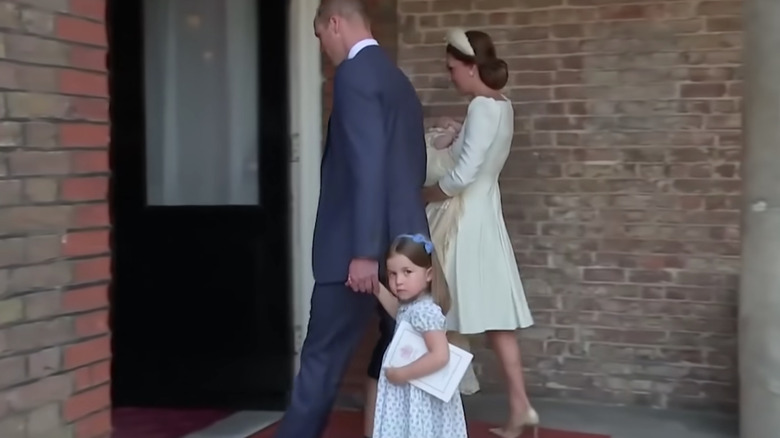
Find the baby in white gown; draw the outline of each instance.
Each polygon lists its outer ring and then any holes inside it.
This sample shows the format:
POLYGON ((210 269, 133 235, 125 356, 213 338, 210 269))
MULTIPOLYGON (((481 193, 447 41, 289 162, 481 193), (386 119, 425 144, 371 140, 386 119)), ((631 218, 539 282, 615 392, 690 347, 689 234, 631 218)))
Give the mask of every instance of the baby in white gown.
POLYGON ((455 161, 451 154, 450 148, 462 128, 462 124, 454 120, 447 118, 441 118, 435 122, 433 126, 427 129, 425 137, 427 152, 427 170, 425 186, 429 186, 436 183, 449 171, 454 167, 455 161))
MULTIPOLYGON (((427 165, 425 187, 435 184, 455 166, 455 157, 452 156, 450 148, 461 131, 462 124, 452 119, 442 118, 435 122, 433 126, 426 130, 427 165)), ((435 246, 441 250, 437 251, 443 266, 446 266, 445 261, 440 258, 446 257, 448 244, 452 234, 455 230, 461 211, 460 199, 456 196, 441 203, 429 205, 426 210, 431 230, 431 237, 435 246)), ((470 395, 479 391, 479 383, 471 364, 459 386, 460 392, 465 395, 470 395)), ((455 332, 448 332, 448 338, 451 343, 468 351, 470 347, 468 338, 455 332)))

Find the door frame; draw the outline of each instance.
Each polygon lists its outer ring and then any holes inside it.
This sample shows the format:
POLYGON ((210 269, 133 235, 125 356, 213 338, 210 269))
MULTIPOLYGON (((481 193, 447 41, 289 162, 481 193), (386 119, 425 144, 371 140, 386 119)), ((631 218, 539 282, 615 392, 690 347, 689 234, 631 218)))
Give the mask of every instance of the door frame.
POLYGON ((320 168, 323 134, 323 103, 322 92, 323 80, 320 46, 313 33, 313 22, 320 0, 291 0, 289 18, 289 55, 290 153, 290 166, 291 212, 292 222, 290 237, 292 280, 293 331, 295 352, 293 373, 297 373, 300 361, 300 353, 308 325, 311 293, 314 285, 311 248, 320 187, 320 168))

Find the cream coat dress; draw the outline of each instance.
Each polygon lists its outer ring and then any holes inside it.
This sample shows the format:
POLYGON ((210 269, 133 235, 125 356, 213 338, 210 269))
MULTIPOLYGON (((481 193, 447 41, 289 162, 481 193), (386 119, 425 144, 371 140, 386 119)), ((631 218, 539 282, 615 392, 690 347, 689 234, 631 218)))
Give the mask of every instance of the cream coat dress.
POLYGON ((453 306, 447 316, 448 329, 463 334, 476 334, 492 330, 512 330, 531 326, 533 321, 526 299, 512 245, 504 222, 498 178, 509 155, 514 131, 514 115, 511 101, 476 96, 470 103, 461 133, 448 150, 454 164, 438 181, 440 188, 453 199, 429 205, 427 210, 433 238, 440 256, 453 300, 453 306))

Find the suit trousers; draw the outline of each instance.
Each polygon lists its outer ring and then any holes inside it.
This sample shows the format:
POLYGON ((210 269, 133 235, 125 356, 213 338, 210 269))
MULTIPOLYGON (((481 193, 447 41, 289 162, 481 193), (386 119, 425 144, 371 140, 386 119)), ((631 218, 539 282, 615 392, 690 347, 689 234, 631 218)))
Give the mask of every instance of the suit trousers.
POLYGON ((310 317, 306 338, 302 347, 300 369, 295 379, 290 403, 275 435, 276 438, 320 438, 327 425, 327 421, 338 392, 340 384, 355 350, 365 333, 366 328, 374 312, 377 301, 373 294, 356 293, 341 283, 321 284, 317 283, 312 293, 310 317))

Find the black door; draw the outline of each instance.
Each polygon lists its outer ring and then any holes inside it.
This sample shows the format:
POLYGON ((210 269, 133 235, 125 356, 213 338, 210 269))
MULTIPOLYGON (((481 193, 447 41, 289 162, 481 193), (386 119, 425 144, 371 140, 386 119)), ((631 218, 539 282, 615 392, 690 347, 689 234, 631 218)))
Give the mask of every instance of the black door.
POLYGON ((115 406, 219 407, 271 409, 283 408, 292 380, 293 355, 288 243, 287 82, 287 2, 243 0, 114 0, 108 2, 109 56, 112 134, 111 142, 114 279, 112 290, 113 368, 113 397, 115 406))

